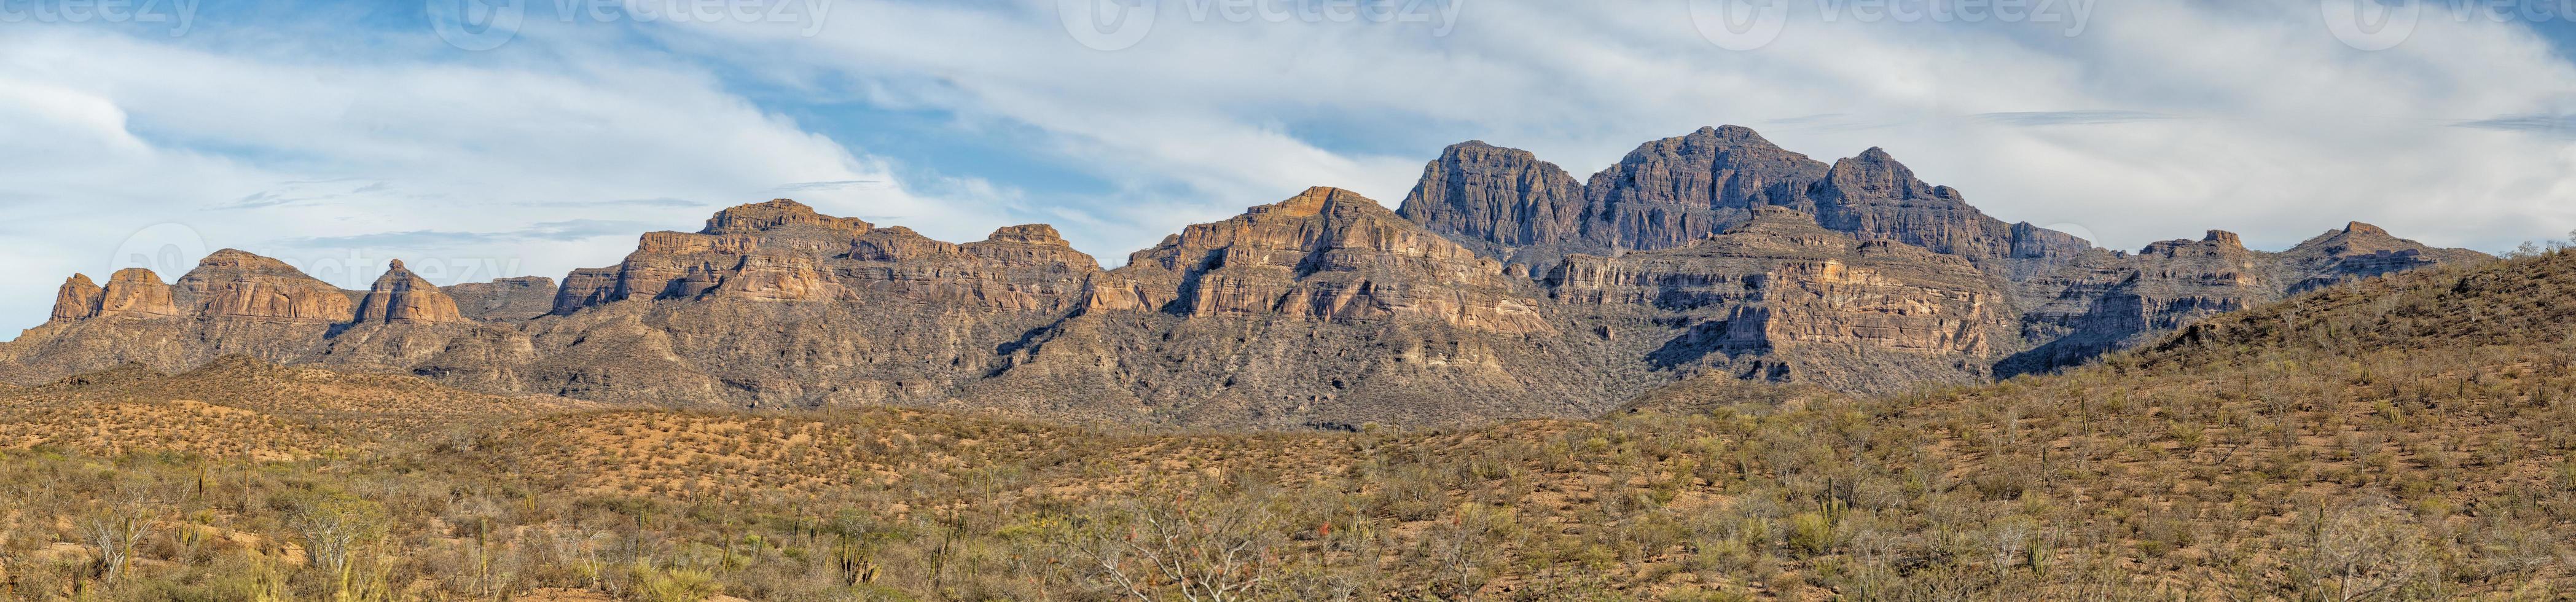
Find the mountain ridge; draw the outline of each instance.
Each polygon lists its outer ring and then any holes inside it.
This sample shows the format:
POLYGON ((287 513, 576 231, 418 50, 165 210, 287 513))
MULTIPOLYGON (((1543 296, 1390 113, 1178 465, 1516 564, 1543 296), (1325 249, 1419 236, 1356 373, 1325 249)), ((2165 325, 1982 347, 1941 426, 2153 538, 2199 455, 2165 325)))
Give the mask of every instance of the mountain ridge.
POLYGON ((176 373, 225 355, 408 373, 487 393, 556 395, 604 402, 768 408, 890 404, 1114 421, 1269 428, 1472 425, 1519 418, 1589 418, 1661 386, 1705 375, 1875 393, 2056 370, 2216 314, 2355 278, 2481 260, 2483 254, 2426 247, 2356 221, 2279 254, 2248 251, 2231 233, 2155 244, 2135 255, 2098 249, 2070 236, 1984 216, 1953 189, 1927 184, 1879 148, 1825 165, 1730 125, 1648 143, 1586 184, 1525 152, 1472 141, 1446 149, 1405 202, 1394 209, 1346 190, 1319 187, 1175 234, 1108 270, 1045 224, 1000 227, 982 241, 951 243, 778 199, 719 210, 696 231, 647 232, 617 265, 574 270, 559 282, 525 277, 435 288, 394 262, 369 291, 338 290, 273 259, 226 248, 171 284, 132 269, 98 287, 78 274, 63 283, 50 321, 0 346, 0 380, 26 385, 133 362, 176 373))

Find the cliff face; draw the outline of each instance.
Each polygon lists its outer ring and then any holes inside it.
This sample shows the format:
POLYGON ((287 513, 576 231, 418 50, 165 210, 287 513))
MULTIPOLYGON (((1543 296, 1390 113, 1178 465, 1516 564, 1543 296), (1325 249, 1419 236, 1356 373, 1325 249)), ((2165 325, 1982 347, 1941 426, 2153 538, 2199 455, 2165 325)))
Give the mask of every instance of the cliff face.
POLYGON ((1600 307, 1605 314, 1645 312, 1645 322, 1681 325, 1648 359, 1661 366, 1698 365, 1723 366, 1748 378, 1864 389, 1918 382, 1970 382, 1985 375, 1984 364, 2006 350, 2013 335, 2011 317, 2000 283, 1961 259, 1886 241, 1862 241, 1816 226, 1811 216, 1784 208, 1758 209, 1749 223, 1678 249, 1630 253, 1614 258, 1579 255, 1566 258, 1547 279, 1558 301, 1600 307))
POLYGON ((1811 210, 1802 193, 1827 172, 1826 166, 1804 155, 1783 150, 1746 127, 1729 126, 1699 130, 1687 135, 1646 143, 1628 154, 1619 163, 1591 177, 1585 191, 1594 218, 1593 247, 1606 244, 1615 249, 1661 249, 1677 247, 1746 222, 1755 208, 1777 205, 1811 210))
POLYGON ((1441 157, 1427 166, 1422 178, 1403 203, 1401 215, 1490 257, 1508 260, 1528 260, 1561 255, 1557 247, 1588 240, 1586 219, 1589 215, 1584 185, 1552 163, 1541 161, 1527 151, 1490 146, 1478 140, 1445 148, 1441 157))

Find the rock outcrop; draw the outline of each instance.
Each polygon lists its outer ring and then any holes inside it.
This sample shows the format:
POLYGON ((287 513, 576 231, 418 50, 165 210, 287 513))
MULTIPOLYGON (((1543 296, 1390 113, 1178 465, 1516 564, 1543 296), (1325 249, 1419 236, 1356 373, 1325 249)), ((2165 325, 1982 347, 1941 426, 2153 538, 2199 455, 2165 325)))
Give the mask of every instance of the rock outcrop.
POLYGON ((140 268, 126 268, 115 272, 103 290, 99 308, 94 316, 105 318, 159 319, 177 317, 183 313, 175 296, 174 289, 151 270, 140 268))
MULTIPOLYGON (((350 293, 307 275, 281 261, 226 248, 207 257, 176 284, 179 294, 188 301, 185 312, 206 319, 309 323, 345 323, 353 320, 355 301, 350 293)), ((116 300, 112 283, 110 301, 116 300)))
POLYGON ((400 260, 393 260, 384 274, 375 281, 357 309, 355 320, 359 322, 402 323, 457 323, 468 322, 452 299, 436 286, 407 269, 400 260))
POLYGON ((1892 387, 1911 382, 1972 382, 1986 375, 1985 364, 2012 346, 2014 322, 2001 283, 1962 259, 1883 240, 1863 241, 1816 226, 1813 217, 1783 207, 1758 209, 1749 223, 1676 249, 1627 253, 1615 258, 1577 255, 1566 258, 1547 278, 1557 300, 1604 307, 1607 314, 1646 310, 1649 322, 1679 324, 1681 330, 1648 358, 1660 366, 1700 364, 1725 367, 1747 378, 1819 384, 1847 389, 1892 387))
POLYGON ((59 287, 56 301, 48 323, 58 324, 74 322, 95 317, 100 310, 104 290, 84 274, 75 274, 59 287))

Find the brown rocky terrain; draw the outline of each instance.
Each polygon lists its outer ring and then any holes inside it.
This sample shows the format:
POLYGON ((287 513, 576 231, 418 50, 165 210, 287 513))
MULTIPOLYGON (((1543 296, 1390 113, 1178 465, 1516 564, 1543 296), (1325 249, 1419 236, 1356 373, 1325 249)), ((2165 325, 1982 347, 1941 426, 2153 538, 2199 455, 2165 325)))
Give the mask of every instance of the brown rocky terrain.
POLYGON ((893 404, 1117 422, 1280 428, 1468 425, 1508 419, 1593 417, 1664 385, 1706 375, 1872 393, 2059 369, 2213 315, 2362 277, 2486 259, 2473 251, 2433 249, 2358 223, 2277 254, 2248 250, 2231 234, 2154 244, 2136 255, 2103 250, 2068 235, 1984 216, 1955 189, 1926 184, 1881 149, 1827 164, 1777 147, 1746 128, 1726 126, 1646 144, 1585 183, 1526 152, 1472 142, 1448 148, 1398 210, 1341 189, 1315 188, 1228 220, 1191 226, 1109 271, 1043 224, 1002 227, 981 242, 951 243, 778 199, 722 210, 695 232, 647 232, 616 266, 575 270, 560 282, 528 277, 438 288, 396 263, 367 291, 341 291, 277 260, 226 249, 169 285, 147 270, 120 270, 102 287, 79 275, 62 284, 51 320, 0 347, 0 381, 32 386, 129 363, 178 374, 230 353, 282 363, 411 374, 489 394, 562 396, 603 402, 767 408, 893 404))
MULTIPOLYGON (((1275 433, 1163 431, 885 407, 786 412, 615 407, 457 391, 424 378, 224 357, 179 375, 126 365, 0 395, 0 598, 115 600, 489 598, 537 600, 1173 599, 1217 587, 1242 600, 1823 600, 1855 598, 1914 600, 2556 600, 2576 582, 2576 337, 2576 251, 2355 281, 2200 321, 2169 337, 2057 375, 1872 397, 1709 374, 1656 388, 1597 420, 1522 420, 1477 428, 1275 433)), ((1943 274, 1985 278, 1956 257, 1941 271, 1864 263, 1872 252, 1931 253, 1830 232, 1782 208, 1644 265, 1707 262, 1729 275, 1818 260, 1892 271, 1882 286, 1965 290, 1943 274)), ((2158 246, 2216 272, 2171 275, 2200 282, 2234 278, 2226 236, 2158 246)), ((1692 283, 1596 263, 1605 298, 1692 283)), ((1676 295, 1672 305, 1753 303, 1713 286, 1676 295)), ((1280 324, 1332 324, 1312 316, 1267 316, 1280 324)))

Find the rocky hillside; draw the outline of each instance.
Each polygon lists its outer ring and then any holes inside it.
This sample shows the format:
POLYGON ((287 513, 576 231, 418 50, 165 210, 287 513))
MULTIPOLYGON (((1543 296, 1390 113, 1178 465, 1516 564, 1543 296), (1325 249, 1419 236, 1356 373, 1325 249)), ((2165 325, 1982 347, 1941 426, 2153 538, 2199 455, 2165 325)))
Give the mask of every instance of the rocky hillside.
POLYGON ((1398 210, 1347 191, 1319 187, 1223 221, 1192 226, 1108 271, 1045 225, 1005 226, 979 242, 951 243, 778 199, 721 210, 695 231, 646 232, 622 262, 565 275, 435 287, 395 262, 367 291, 341 291, 276 260, 225 249, 171 283, 146 270, 121 270, 102 285, 81 274, 65 281, 50 322, 0 346, 0 380, 28 386, 129 363, 180 373, 223 355, 416 375, 489 394, 562 396, 605 402, 768 408, 893 404, 1095 421, 1276 428, 1471 425, 1512 418, 1589 418, 1668 384, 1705 375, 1880 393, 2058 369, 2214 315, 2351 279, 2485 258, 2471 251, 2433 249, 2357 223, 2279 254, 2249 251, 2231 233, 2152 245, 2137 255, 2103 250, 2058 232, 1995 220, 1876 149, 1828 165, 1778 148, 1749 130, 1729 126, 1650 143, 1585 183, 1525 152, 1471 142, 1448 148, 1398 210))
MULTIPOLYGON (((2576 581, 2576 254, 2559 254, 2354 281, 2197 323, 2176 336, 2060 374, 1876 398, 1709 375, 1660 388, 1601 419, 1519 421, 1478 428, 1275 433, 1157 432, 895 408, 778 412, 573 407, 454 391, 422 379, 224 358, 182 375, 124 366, 0 396, 0 598, 134 600, 420 598, 774 600, 846 599, 1173 599, 1219 587, 1238 600, 2556 600, 2576 581), (353 553, 327 543, 350 532, 367 545, 353 553)), ((1954 257, 1942 271, 1906 270, 1907 245, 1855 241, 1781 208, 1706 242, 1658 253, 1630 253, 1580 279, 1598 302, 1639 294, 1682 308, 1748 304, 1735 293, 1798 285, 1754 281, 1788 266, 1844 263, 1843 285, 1973 293, 1982 275, 1954 257), (1700 284, 1656 267, 1676 265, 1731 275, 1700 284)), ((1335 214, 1328 206, 1303 217, 1296 201, 1253 228, 1366 229, 1374 214, 1335 214)), ((1193 320, 1170 312, 1122 310, 1086 316, 1193 320)), ((1292 276, 1263 289, 1296 300, 1308 289, 1292 276)), ((1372 252, 1352 260, 1383 267, 1408 262, 1372 252)))

